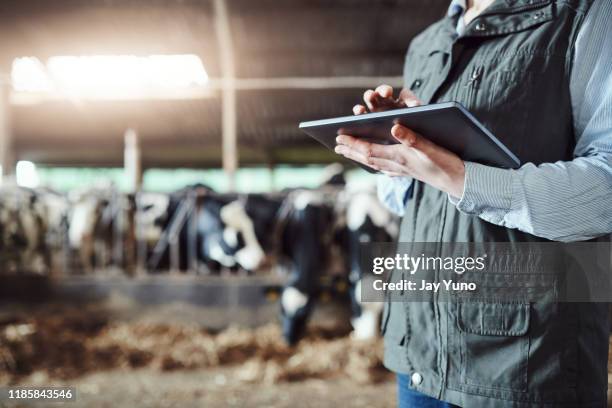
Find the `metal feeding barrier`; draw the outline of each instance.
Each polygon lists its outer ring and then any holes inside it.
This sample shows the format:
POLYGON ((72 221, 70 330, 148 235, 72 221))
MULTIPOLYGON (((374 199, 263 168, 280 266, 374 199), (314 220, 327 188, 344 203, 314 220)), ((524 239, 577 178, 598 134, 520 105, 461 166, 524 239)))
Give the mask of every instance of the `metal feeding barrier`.
MULTIPOLYGON (((138 257, 140 270, 144 270, 144 264, 151 272, 158 269, 167 250, 169 254, 169 259, 170 271, 175 272, 181 269, 180 261, 181 245, 181 233, 186 225, 187 227, 186 249, 187 269, 190 271, 199 271, 197 251, 197 221, 196 217, 199 206, 199 200, 198 193, 194 191, 190 191, 185 198, 180 202, 167 227, 163 232, 161 237, 153 249, 150 259, 146 261, 147 250, 145 242, 138 245, 139 251, 138 257)), ((142 233, 142 226, 139 224, 140 231, 142 233)))

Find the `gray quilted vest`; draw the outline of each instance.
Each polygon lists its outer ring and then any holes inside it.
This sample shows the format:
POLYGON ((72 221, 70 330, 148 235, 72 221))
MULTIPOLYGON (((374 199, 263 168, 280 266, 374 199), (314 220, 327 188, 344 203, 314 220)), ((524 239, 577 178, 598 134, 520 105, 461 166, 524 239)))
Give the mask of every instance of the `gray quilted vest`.
MULTIPOLYGON (((413 389, 467 408, 482 407, 605 407, 607 385, 608 315, 607 304, 534 302, 526 304, 515 302, 489 304, 483 301, 464 304, 449 302, 391 302, 386 304, 382 325, 385 342, 385 365, 393 371, 411 375, 413 389), (503 316, 505 330, 495 323, 495 316, 503 316)), ((413 40, 407 53, 404 76, 406 85, 425 103, 457 101, 464 105, 524 162, 540 163, 571 159, 575 144, 569 86, 575 38, 593 0, 497 0, 467 26, 464 36, 456 39, 454 18, 446 17, 433 25, 413 40)), ((543 240, 528 234, 498 226, 459 212, 448 200, 447 195, 420 182, 416 182, 402 222, 400 242, 527 242, 543 240)))

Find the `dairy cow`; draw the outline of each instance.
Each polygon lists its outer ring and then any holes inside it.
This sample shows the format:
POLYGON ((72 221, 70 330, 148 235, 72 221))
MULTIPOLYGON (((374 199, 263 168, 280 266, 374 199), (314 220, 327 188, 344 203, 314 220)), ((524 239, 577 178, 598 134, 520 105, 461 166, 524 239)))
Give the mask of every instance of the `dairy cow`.
POLYGON ((366 272, 361 267, 361 251, 362 245, 373 242, 391 242, 398 234, 398 221, 378 200, 374 189, 354 189, 347 187, 341 188, 325 188, 314 191, 304 191, 295 195, 292 199, 295 207, 289 217, 288 229, 285 233, 283 242, 294 249, 283 251, 289 255, 291 267, 290 279, 281 296, 281 313, 283 324, 283 334, 288 343, 293 344, 298 341, 302 334, 318 293, 321 273, 332 269, 331 264, 338 257, 342 257, 343 269, 348 271, 349 292, 351 300, 353 336, 358 339, 372 338, 378 333, 377 324, 381 309, 381 303, 361 301, 361 284, 366 272))
POLYGON ((281 316, 284 338, 290 344, 296 343, 302 335, 320 289, 320 277, 326 271, 331 260, 331 247, 333 243, 335 213, 334 208, 339 188, 328 187, 323 189, 313 190, 298 190, 291 193, 288 197, 285 205, 288 209, 283 219, 284 227, 282 228, 281 253, 289 271, 289 279, 281 295, 281 316))
POLYGON ((48 272, 52 267, 52 257, 54 249, 61 245, 56 237, 61 234, 65 219, 67 204, 64 196, 47 189, 32 189, 9 185, 3 187, 0 191, 0 272, 28 272, 40 274, 48 272))
POLYGON ((275 240, 273 234, 278 221, 277 216, 283 200, 282 196, 277 196, 257 194, 247 194, 242 196, 230 195, 205 197, 199 213, 198 222, 202 237, 202 255, 204 259, 215 267, 239 268, 249 272, 259 269, 274 251, 275 240))
POLYGON ((73 191, 69 196, 70 203, 68 235, 69 250, 77 255, 78 265, 75 269, 80 273, 89 273, 98 267, 107 267, 111 262, 111 256, 114 237, 122 240, 127 231, 127 222, 121 226, 121 236, 115 237, 115 224, 118 220, 118 212, 124 218, 131 202, 128 197, 122 194, 112 185, 102 185, 96 187, 73 191))
MULTIPOLYGON (((171 194, 164 217, 157 216, 162 229, 166 230, 174 228, 180 243, 180 269, 188 269, 188 249, 195 239, 198 261, 203 264, 208 272, 217 273, 224 269, 252 272, 260 268, 265 261, 274 253, 274 233, 278 211, 283 201, 283 197, 279 195, 249 194, 220 194, 203 185, 194 185, 171 194), (190 229, 194 226, 195 230, 190 238, 190 229)), ((151 266, 155 269, 162 269, 168 265, 168 253, 165 247, 165 253, 155 255, 151 266)))
POLYGON ((398 234, 399 220, 380 203, 374 189, 362 189, 354 191, 347 190, 344 194, 343 200, 345 204, 345 223, 342 227, 345 234, 345 254, 348 266, 352 312, 351 322, 354 329, 353 336, 357 339, 367 339, 376 336, 378 332, 378 319, 382 310, 382 304, 378 302, 362 302, 361 289, 362 280, 368 276, 369 271, 363 269, 361 252, 364 245, 371 243, 393 242, 398 234))

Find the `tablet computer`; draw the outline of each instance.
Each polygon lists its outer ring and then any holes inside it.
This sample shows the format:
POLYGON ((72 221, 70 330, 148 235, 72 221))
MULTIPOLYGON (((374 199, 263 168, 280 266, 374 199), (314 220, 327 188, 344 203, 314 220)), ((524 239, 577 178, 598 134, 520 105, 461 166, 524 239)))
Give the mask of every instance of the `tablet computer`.
MULTIPOLYGON (((411 129, 437 144, 453 152, 464 160, 502 168, 518 168, 521 164, 520 160, 463 106, 456 102, 441 103, 366 114, 303 122, 299 126, 304 132, 332 150, 336 145, 335 137, 339 134, 347 134, 373 143, 384 144, 394 144, 398 143, 391 134, 391 129, 395 123, 399 123, 411 129)), ((371 168, 366 170, 374 172, 371 168)))

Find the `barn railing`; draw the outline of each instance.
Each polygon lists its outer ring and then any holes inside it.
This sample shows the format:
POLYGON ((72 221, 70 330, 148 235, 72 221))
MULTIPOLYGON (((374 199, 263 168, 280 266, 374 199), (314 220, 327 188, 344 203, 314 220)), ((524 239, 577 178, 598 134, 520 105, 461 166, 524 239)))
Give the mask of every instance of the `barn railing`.
POLYGON ((146 265, 149 271, 154 271, 159 269, 161 262, 167 251, 169 254, 169 264, 171 272, 177 272, 181 270, 180 260, 181 246, 181 234, 186 226, 186 250, 187 270, 192 271, 198 271, 199 267, 197 253, 197 221, 196 217, 199 206, 198 203, 198 193, 194 191, 190 191, 178 206, 170 221, 168 226, 163 232, 161 237, 154 247, 150 258, 147 263, 146 256, 146 242, 144 249, 142 244, 139 245, 141 252, 139 258, 142 265, 146 265))

